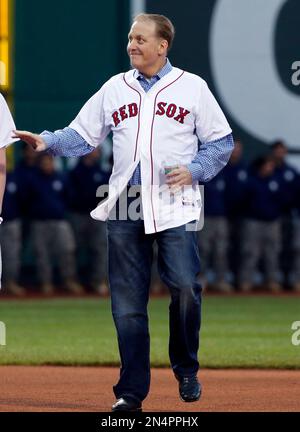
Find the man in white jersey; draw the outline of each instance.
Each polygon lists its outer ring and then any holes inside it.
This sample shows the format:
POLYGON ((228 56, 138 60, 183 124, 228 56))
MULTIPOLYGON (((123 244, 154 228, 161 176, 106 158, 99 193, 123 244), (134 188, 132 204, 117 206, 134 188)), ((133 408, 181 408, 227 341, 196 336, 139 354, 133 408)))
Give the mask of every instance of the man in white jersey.
MULTIPOLYGON (((5 187, 6 177, 6 157, 5 148, 10 144, 18 139, 12 137, 12 133, 15 129, 15 125, 12 116, 4 98, 0 93, 0 215, 2 211, 2 206, 5 187)), ((1 253, 0 255, 0 283, 1 281, 2 266, 1 257, 1 253)), ((0 216, 0 223, 2 223, 2 219, 0 216)))
MULTIPOLYGON (((86 154, 101 144, 109 132, 113 131, 113 153, 114 167, 109 183, 109 197, 90 213, 95 219, 108 220, 109 278, 113 316, 117 331, 121 364, 119 381, 113 388, 117 401, 112 407, 112 411, 141 411, 150 386, 150 344, 147 308, 149 293, 153 241, 157 241, 159 275, 170 290, 171 300, 169 312, 170 326, 169 355, 174 374, 179 383, 179 393, 182 400, 189 403, 200 399, 201 385, 197 377, 199 363, 197 358, 201 317, 201 286, 198 279, 200 267, 196 232, 186 229, 189 222, 200 220, 201 202, 198 184, 210 180, 226 165, 233 148, 233 141, 230 128, 223 113, 204 80, 197 76, 172 66, 167 57, 174 37, 174 26, 165 16, 151 14, 141 14, 135 18, 128 36, 128 52, 133 70, 113 76, 83 107, 76 118, 68 127, 53 133, 46 131, 39 135, 17 130, 16 135, 30 144, 38 151, 46 150, 55 155, 76 156, 86 154), (140 188, 142 213, 139 219, 122 215, 120 194, 129 193, 131 185, 140 188)), ((132 198, 128 198, 127 205, 132 204, 132 198)))

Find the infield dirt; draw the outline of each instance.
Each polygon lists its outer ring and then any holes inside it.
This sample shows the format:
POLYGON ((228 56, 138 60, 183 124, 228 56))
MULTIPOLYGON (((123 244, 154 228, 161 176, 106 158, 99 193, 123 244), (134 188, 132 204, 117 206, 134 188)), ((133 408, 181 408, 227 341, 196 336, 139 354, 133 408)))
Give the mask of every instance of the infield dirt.
MULTIPOLYGON (((208 411, 212 412, 249 411, 300 411, 300 371, 286 370, 248 370, 244 369, 234 370, 200 370, 199 377, 203 385, 203 393, 201 401, 189 404, 181 402, 178 396, 178 388, 177 383, 170 369, 152 369, 152 376, 150 392, 143 404, 143 411, 161 412, 166 411, 178 412, 183 411, 195 412, 208 411)), ((110 411, 112 404, 115 400, 112 387, 117 381, 119 372, 117 368, 98 367, 14 366, 0 366, 1 383, 0 412, 40 412, 45 411, 80 412, 101 412, 110 411)))

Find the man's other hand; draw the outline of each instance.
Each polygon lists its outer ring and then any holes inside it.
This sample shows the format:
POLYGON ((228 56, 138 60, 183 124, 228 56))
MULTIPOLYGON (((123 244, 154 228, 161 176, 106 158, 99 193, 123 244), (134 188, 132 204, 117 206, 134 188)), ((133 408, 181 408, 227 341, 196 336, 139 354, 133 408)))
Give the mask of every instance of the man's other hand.
POLYGON ((192 176, 189 170, 186 166, 180 166, 180 167, 173 169, 170 173, 166 174, 166 182, 172 192, 175 192, 181 189, 182 186, 187 185, 191 185, 192 183, 192 176))

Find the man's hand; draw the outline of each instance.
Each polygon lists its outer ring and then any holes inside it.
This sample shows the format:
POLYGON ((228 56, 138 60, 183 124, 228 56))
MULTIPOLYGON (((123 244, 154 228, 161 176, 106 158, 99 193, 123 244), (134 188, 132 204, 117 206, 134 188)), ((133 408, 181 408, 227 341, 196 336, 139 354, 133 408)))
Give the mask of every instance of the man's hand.
POLYGON ((166 174, 166 178, 167 178, 166 182, 172 192, 174 193, 181 189, 182 186, 187 185, 191 185, 192 183, 192 176, 190 172, 186 166, 181 166, 178 168, 173 169, 170 173, 166 174))
POLYGON ((13 132, 13 134, 12 138, 18 138, 30 145, 35 151, 40 152, 46 150, 47 147, 45 142, 40 135, 36 134, 26 131, 19 131, 17 130, 13 132))

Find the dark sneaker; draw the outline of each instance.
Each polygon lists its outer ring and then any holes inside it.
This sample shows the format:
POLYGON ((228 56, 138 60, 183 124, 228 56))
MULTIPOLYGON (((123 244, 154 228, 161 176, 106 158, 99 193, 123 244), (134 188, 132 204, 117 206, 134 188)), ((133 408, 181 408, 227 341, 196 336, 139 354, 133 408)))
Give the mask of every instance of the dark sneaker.
POLYGON ((200 382, 198 380, 197 375, 180 377, 176 375, 175 376, 179 383, 179 392, 181 400, 185 402, 192 402, 197 401, 199 400, 201 395, 202 389, 200 382))

